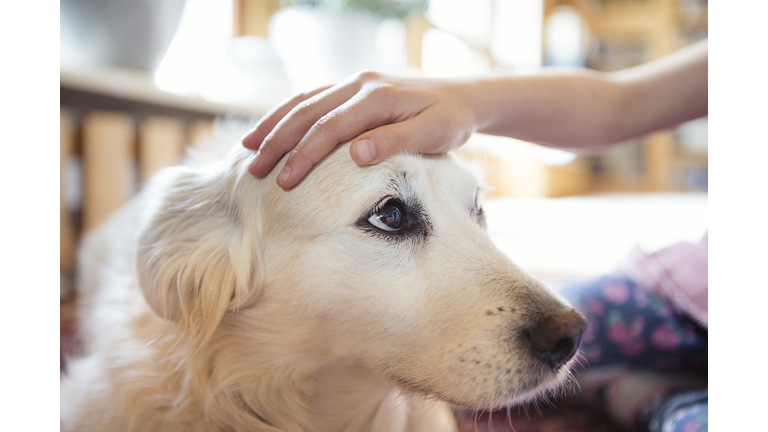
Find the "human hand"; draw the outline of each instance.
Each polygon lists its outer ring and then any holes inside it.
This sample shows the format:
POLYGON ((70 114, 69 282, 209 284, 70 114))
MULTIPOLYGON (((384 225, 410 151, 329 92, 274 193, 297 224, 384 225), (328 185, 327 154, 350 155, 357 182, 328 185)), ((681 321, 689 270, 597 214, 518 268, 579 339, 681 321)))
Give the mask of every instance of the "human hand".
POLYGON ((277 184, 284 189, 292 188, 306 175, 308 171, 339 143, 357 136, 349 148, 354 161, 360 165, 377 164, 393 154, 406 151, 416 153, 442 153, 461 146, 477 128, 474 115, 469 105, 461 82, 412 76, 396 76, 370 72, 362 72, 334 86, 325 87, 296 96, 273 109, 262 118, 251 132, 243 138, 243 146, 258 151, 249 168, 250 173, 259 177, 267 175, 284 154, 290 152, 284 168, 277 177, 277 184))

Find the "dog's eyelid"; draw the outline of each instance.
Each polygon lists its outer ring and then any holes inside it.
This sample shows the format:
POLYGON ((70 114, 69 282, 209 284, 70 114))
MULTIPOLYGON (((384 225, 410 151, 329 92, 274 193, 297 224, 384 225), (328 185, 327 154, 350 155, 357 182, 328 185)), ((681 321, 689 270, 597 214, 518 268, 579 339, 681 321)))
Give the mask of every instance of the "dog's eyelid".
POLYGON ((486 185, 484 184, 479 184, 476 189, 475 196, 475 200, 477 201, 482 197, 484 197, 486 193, 495 191, 496 189, 495 187, 486 185))
POLYGON ((482 194, 486 189, 481 186, 479 186, 476 190, 472 204, 473 211, 481 211, 482 209, 481 196, 482 194))
POLYGON ((478 185, 474 198, 474 201, 471 206, 470 214, 483 228, 485 225, 485 214, 480 197, 485 190, 492 189, 482 186, 484 185, 478 185))
POLYGON ((401 199, 397 196, 393 195, 389 195, 384 197, 378 201, 376 205, 373 207, 370 213, 374 213, 378 211, 386 205, 391 201, 396 200, 395 202, 400 204, 404 206, 404 203, 402 199, 401 199))
POLYGON ((420 236, 426 238, 431 230, 431 226, 428 217, 425 213, 419 201, 415 198, 405 198, 397 194, 393 194, 382 197, 370 210, 356 223, 357 227, 365 230, 372 229, 381 233, 390 238, 403 238, 416 234, 420 234, 420 236), (396 207, 399 211, 402 217, 402 225, 393 230, 380 226, 381 220, 380 213, 388 206, 396 207))

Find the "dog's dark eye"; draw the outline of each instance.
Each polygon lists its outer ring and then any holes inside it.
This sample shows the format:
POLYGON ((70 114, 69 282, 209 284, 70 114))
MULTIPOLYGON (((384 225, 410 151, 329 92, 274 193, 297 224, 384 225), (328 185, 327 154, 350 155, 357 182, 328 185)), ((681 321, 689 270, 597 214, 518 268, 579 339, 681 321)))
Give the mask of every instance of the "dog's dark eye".
POLYGON ((398 231, 402 229, 404 224, 404 213, 401 207, 396 203, 387 203, 368 218, 368 222, 375 227, 385 231, 398 231))

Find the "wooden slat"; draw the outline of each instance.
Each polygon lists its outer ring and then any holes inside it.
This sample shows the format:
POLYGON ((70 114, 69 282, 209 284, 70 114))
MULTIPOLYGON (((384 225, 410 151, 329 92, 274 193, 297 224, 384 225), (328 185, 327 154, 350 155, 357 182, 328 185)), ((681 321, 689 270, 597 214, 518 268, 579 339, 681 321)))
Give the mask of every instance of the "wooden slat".
MULTIPOLYGON (((268 37, 268 25, 270 17, 280 8, 279 2, 267 0, 240 0, 239 5, 235 5, 235 11, 239 13, 239 23, 240 27, 238 36, 242 36, 246 35, 264 37, 268 37)), ((233 32, 238 30, 233 28, 233 32)))
POLYGON ((567 165, 555 166, 546 166, 545 169, 547 180, 547 197, 560 197, 585 194, 591 189, 591 174, 585 160, 581 159, 576 159, 567 165))
POLYGON ((84 231, 95 228, 126 201, 135 189, 133 170, 134 165, 133 154, 133 145, 135 141, 135 135, 132 117, 126 114, 102 112, 92 112, 83 117, 83 133, 84 205, 83 214, 84 231))
POLYGON ((670 189, 670 177, 672 165, 675 158, 674 153, 674 139, 672 132, 664 131, 651 134, 645 141, 645 154, 646 186, 649 191, 661 191, 670 189))
POLYGON ((74 138, 69 111, 62 109, 60 112, 60 268, 61 272, 69 273, 73 269, 76 239, 72 222, 70 218, 70 210, 67 206, 66 194, 69 187, 74 186, 67 184, 65 175, 68 161, 72 154, 74 138))
POLYGON ((168 117, 145 117, 139 125, 139 157, 140 179, 143 184, 151 175, 161 168, 174 165, 179 162, 182 152, 183 132, 184 126, 181 120, 168 117))
POLYGON ((232 24, 232 37, 239 37, 244 36, 243 29, 243 12, 242 14, 243 5, 242 4, 244 0, 233 0, 233 6, 232 15, 233 19, 232 24))
POLYGON ((406 28, 406 65, 409 70, 421 70, 422 46, 422 42, 424 35, 432 26, 421 13, 414 14, 407 18, 405 22, 406 28))

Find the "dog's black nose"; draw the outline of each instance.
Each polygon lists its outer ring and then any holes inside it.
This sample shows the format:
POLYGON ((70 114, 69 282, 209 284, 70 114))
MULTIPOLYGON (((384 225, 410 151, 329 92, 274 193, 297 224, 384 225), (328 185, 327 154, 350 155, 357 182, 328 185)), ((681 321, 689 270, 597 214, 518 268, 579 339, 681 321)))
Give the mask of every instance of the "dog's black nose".
POLYGON ((580 313, 573 308, 541 319, 525 332, 538 358, 544 362, 553 370, 557 370, 574 356, 579 346, 583 334, 587 327, 587 319, 580 313))

